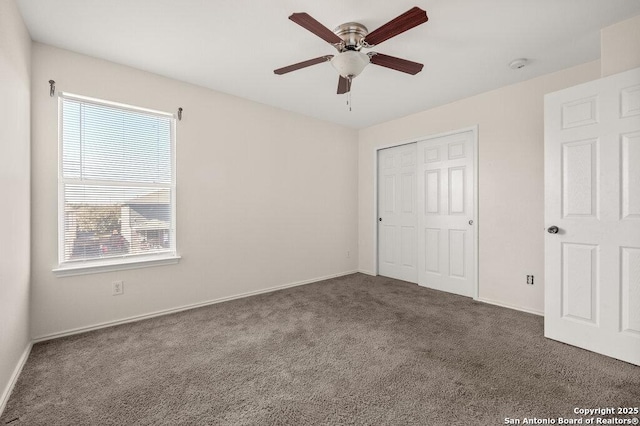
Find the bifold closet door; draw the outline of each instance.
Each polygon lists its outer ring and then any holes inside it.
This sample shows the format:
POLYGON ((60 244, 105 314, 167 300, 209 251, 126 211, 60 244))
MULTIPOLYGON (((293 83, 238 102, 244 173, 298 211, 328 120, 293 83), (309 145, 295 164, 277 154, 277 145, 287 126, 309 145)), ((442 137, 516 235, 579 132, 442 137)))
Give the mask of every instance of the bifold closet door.
POLYGON ((474 134, 471 131, 417 142, 418 231, 418 283, 427 287, 466 296, 473 297, 475 288, 475 235, 476 231, 474 197, 474 134))
POLYGON ((378 267, 380 275, 416 283, 418 279, 417 262, 417 205, 416 198, 417 194, 416 181, 416 143, 378 150, 378 267))

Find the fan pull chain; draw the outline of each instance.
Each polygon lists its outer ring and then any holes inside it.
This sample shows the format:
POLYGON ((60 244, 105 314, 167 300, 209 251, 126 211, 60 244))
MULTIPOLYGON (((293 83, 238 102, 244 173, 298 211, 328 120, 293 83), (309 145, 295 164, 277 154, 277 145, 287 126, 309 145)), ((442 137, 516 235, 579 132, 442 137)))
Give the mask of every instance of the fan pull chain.
POLYGON ((352 110, 352 100, 351 87, 352 77, 348 77, 347 79, 348 81, 347 104, 349 112, 353 111, 352 110))

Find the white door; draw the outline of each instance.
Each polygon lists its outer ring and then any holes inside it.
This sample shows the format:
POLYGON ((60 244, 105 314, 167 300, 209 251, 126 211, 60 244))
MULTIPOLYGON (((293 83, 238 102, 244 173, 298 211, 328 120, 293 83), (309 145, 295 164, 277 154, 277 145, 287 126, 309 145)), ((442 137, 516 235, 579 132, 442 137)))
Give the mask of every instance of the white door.
POLYGON ((640 68, 547 95, 545 99, 545 219, 547 230, 545 234, 545 336, 635 364, 640 365, 640 68))
POLYGON ((417 174, 418 178, 418 229, 419 260, 418 283, 426 287, 471 297, 475 296, 476 281, 475 252, 475 230, 477 226, 475 222, 474 189, 474 146, 475 134, 471 131, 440 137, 418 142, 417 174))
POLYGON ((415 167, 416 169, 416 143, 405 145, 378 151, 378 236, 379 240, 378 257, 378 266, 380 275, 417 283, 417 229, 415 167))

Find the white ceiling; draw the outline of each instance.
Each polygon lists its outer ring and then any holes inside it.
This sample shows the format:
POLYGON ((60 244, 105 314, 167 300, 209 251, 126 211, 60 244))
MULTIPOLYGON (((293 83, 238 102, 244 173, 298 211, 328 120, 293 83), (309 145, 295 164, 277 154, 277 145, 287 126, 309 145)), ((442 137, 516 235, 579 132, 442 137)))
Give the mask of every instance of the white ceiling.
POLYGON ((101 58, 354 128, 366 127, 540 75, 597 59, 600 55, 600 28, 640 14, 640 0, 395 0, 314 0, 17 0, 32 38, 36 41, 101 58), (334 48, 287 18, 292 12, 306 12, 330 29, 349 21, 361 22, 371 31, 415 5, 427 10, 430 21, 375 47, 374 51, 423 63, 423 72, 413 76, 370 64, 352 84, 352 112, 346 108, 346 95, 336 95, 338 75, 328 62, 281 76, 272 74, 274 69, 315 57, 336 53, 334 48), (508 66, 510 60, 527 57, 531 64, 514 72, 508 66))

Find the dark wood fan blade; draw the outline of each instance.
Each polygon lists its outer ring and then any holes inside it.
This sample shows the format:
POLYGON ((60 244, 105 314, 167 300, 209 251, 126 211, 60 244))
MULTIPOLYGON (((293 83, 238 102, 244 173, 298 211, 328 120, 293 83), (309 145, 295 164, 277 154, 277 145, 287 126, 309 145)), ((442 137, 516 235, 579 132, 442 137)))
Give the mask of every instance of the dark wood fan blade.
POLYGON ((333 32, 312 17, 306 13, 295 13, 288 17, 291 20, 314 34, 331 44, 341 43, 342 39, 333 32))
POLYGON ((382 54, 377 53, 370 56, 370 62, 373 64, 403 72, 413 75, 417 74, 419 72, 423 69, 423 64, 418 63, 403 59, 382 54))
POLYGON ((280 75, 284 74, 303 68, 329 61, 334 55, 326 55, 321 57, 320 57, 294 64, 281 68, 274 70, 274 73, 280 75))
POLYGON ((349 92, 350 90, 351 83, 348 79, 341 76, 339 76, 338 88, 337 89, 337 94, 344 94, 349 92))
POLYGON ((385 24, 367 35, 364 40, 369 46, 377 45, 388 39, 398 35, 423 23, 427 22, 428 18, 425 11, 417 7, 413 7, 413 8, 385 24))

